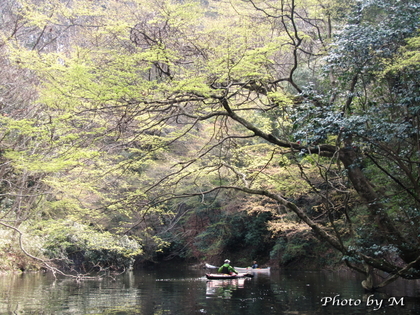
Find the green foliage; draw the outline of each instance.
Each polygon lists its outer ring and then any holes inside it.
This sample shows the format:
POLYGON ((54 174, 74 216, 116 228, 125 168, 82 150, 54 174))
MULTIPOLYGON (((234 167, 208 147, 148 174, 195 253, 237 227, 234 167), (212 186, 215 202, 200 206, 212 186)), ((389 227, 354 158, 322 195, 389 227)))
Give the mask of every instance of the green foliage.
MULTIPOLYGON (((405 187, 416 190, 416 184, 406 182, 406 177, 418 178, 418 173, 411 167, 419 161, 416 156, 418 131, 418 107, 419 91, 417 82, 419 77, 418 69, 412 68, 403 73, 387 71, 387 63, 396 56, 400 56, 400 52, 416 33, 419 26, 418 14, 420 9, 417 2, 401 3, 397 1, 378 1, 359 3, 355 10, 353 23, 348 23, 336 38, 333 49, 326 59, 326 70, 333 75, 338 84, 328 91, 317 90, 314 85, 310 85, 302 94, 306 100, 302 105, 297 107, 293 117, 295 121, 295 137, 299 142, 311 145, 325 143, 344 146, 356 150, 359 158, 353 165, 362 167, 373 182, 389 184, 386 177, 392 176, 405 187), (381 172, 372 171, 380 166, 381 172), (371 156, 368 161, 365 154, 371 156), (410 175, 402 169, 409 170, 410 175), (370 164, 374 160, 374 165, 370 164)), ((396 191, 400 189, 393 185, 396 191)))
POLYGON ((248 261, 260 257, 265 257, 271 243, 270 239, 271 235, 267 228, 267 222, 271 217, 271 213, 267 212, 258 214, 248 215, 242 212, 228 214, 223 214, 217 218, 217 222, 208 226, 199 234, 195 238, 195 246, 202 256, 209 258, 214 257, 218 257, 225 253, 229 253, 229 255, 236 255, 245 251, 247 257, 240 257, 248 261))
POLYGON ((273 261, 279 261, 281 265, 287 268, 297 269, 304 268, 311 269, 334 268, 340 263, 340 254, 332 250, 324 243, 320 242, 313 237, 309 231, 302 231, 300 232, 293 232, 286 235, 279 235, 270 253, 270 259, 273 261))
MULTIPOLYGON (((35 261, 28 257, 22 252, 19 241, 19 236, 15 231, 6 228, 2 226, 0 229, 0 251, 3 253, 0 257, 0 271, 4 271, 6 272, 19 270, 23 272, 26 271, 37 270, 41 267, 39 262, 35 261)), ((43 238, 32 234, 31 237, 24 237, 22 243, 25 250, 31 254, 42 257, 42 252, 43 238)), ((31 227, 26 225, 20 226, 20 230, 26 235, 30 233, 31 227)))
POLYGON ((134 257, 142 253, 142 248, 138 242, 132 238, 125 236, 115 236, 108 232, 100 232, 89 226, 69 221, 59 221, 52 220, 43 222, 38 233, 44 238, 43 251, 46 256, 61 262, 65 267, 86 270, 93 268, 103 269, 108 268, 115 269, 130 268, 134 261, 134 257))

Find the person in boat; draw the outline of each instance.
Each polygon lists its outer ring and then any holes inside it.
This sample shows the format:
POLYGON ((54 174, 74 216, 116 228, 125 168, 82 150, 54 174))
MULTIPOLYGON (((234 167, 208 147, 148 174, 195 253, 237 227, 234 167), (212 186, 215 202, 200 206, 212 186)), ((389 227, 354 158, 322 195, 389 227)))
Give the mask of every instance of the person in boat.
POLYGON ((224 263, 218 270, 219 273, 228 274, 232 275, 233 273, 238 274, 238 273, 230 264, 230 260, 226 259, 224 262, 224 263))
POLYGON ((259 267, 258 266, 257 261, 254 261, 251 267, 253 268, 251 269, 255 269, 259 267))

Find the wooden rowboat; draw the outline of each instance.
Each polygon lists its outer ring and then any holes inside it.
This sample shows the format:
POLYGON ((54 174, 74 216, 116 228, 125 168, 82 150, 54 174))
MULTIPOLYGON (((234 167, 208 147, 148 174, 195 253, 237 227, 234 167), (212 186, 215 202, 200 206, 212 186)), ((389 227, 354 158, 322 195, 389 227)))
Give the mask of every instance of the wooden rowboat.
POLYGON ((232 274, 234 275, 226 274, 206 274, 206 278, 209 279, 219 279, 217 280, 226 279, 235 279, 248 277, 252 277, 254 276, 253 274, 245 273, 240 273, 236 274, 232 274))

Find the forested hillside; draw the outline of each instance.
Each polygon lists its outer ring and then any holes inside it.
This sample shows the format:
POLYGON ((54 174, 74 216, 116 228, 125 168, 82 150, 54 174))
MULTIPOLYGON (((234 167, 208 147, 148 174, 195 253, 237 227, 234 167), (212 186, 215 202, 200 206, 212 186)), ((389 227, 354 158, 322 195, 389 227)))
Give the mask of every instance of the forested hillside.
POLYGON ((420 67, 419 2, 414 0, 228 0, 167 0, 5 0, 0 3, 0 175, 0 270, 46 268, 59 272, 83 272, 108 269, 124 270, 140 263, 180 258, 217 264, 228 256, 240 265, 256 260, 274 267, 286 267, 300 260, 299 267, 346 266, 367 275, 363 285, 367 290, 385 285, 397 278, 420 279, 420 67), (387 276, 379 283, 373 276, 377 271, 387 276))

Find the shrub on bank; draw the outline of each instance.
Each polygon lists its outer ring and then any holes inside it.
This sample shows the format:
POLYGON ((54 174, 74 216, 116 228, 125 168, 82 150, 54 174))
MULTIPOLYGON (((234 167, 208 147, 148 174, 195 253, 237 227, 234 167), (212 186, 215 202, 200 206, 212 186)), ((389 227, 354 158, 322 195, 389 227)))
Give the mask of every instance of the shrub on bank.
POLYGON ((101 270, 105 269, 118 270, 130 269, 134 262, 134 257, 142 253, 142 246, 135 240, 126 236, 117 236, 106 231, 99 231, 90 226, 70 221, 55 221, 50 224, 44 226, 40 232, 44 235, 45 242, 43 248, 44 255, 52 259, 62 267, 66 269, 75 269, 85 272, 93 270, 101 270))
MULTIPOLYGON (((0 256, 0 272, 13 272, 17 271, 21 272, 25 271, 38 270, 42 267, 40 263, 24 254, 19 241, 19 234, 13 230, 0 227, 0 252, 2 253, 0 256)), ((19 229, 28 237, 23 237, 22 241, 22 245, 26 251, 34 255, 41 255, 40 248, 42 241, 39 237, 33 236, 26 234, 27 227, 22 225, 19 229)))

